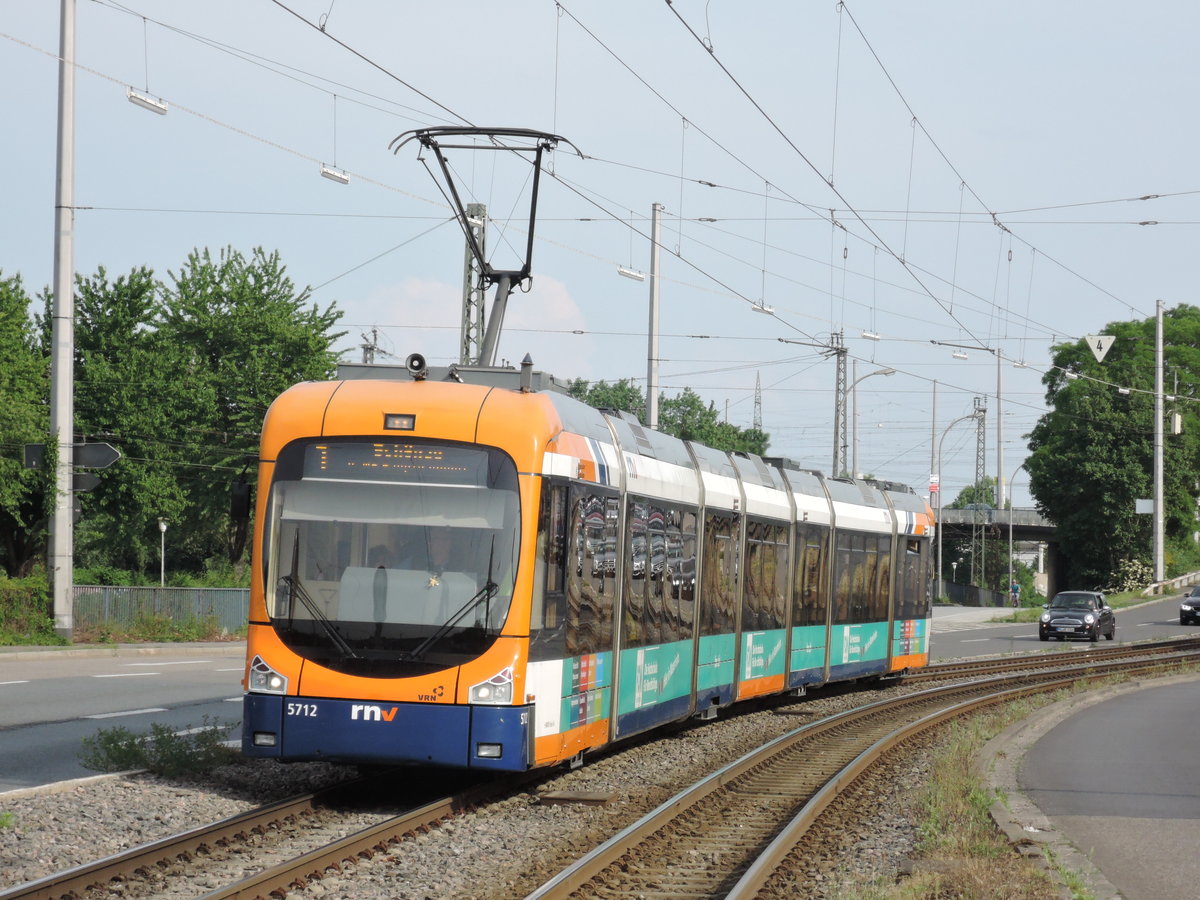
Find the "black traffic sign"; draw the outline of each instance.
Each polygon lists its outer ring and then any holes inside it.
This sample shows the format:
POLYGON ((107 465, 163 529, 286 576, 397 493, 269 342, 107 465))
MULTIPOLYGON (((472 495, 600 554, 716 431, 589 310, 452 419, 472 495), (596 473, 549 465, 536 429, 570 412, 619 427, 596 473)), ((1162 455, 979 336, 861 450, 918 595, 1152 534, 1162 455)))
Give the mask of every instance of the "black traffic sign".
POLYGON ((73 474, 73 482, 72 487, 75 492, 85 492, 90 491, 100 484, 100 476, 90 472, 78 472, 73 474))
POLYGON ((121 453, 108 443, 99 442, 95 443, 78 443, 74 445, 74 465, 80 467, 101 469, 106 468, 121 457, 121 453))
MULTIPOLYGON (((95 443, 74 443, 74 465, 83 468, 104 469, 121 458, 121 453, 109 444, 99 442, 95 443)), ((44 466, 45 452, 45 444, 24 444, 24 468, 39 469, 44 466)))

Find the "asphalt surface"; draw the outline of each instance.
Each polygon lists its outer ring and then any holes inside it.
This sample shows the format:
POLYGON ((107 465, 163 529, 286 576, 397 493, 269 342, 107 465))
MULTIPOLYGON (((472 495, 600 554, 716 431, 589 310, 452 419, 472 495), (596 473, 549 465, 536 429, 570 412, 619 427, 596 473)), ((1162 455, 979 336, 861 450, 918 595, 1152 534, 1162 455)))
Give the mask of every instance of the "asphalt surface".
POLYGON ((245 642, 224 642, 203 644, 118 645, 81 648, 0 648, 0 792, 37 787, 96 774, 83 766, 79 757, 87 739, 103 729, 122 727, 139 734, 158 724, 177 732, 212 724, 230 725, 234 738, 241 719, 241 680, 244 670, 245 642))
MULTIPOLYGON (((1081 873, 1094 900, 1156 900, 1167 897, 1200 897, 1200 857, 1191 846, 1200 821, 1200 779, 1194 779, 1194 750, 1200 730, 1200 676, 1175 676, 1089 692, 1048 707, 1006 730, 986 747, 976 766, 1003 799, 993 806, 993 817, 1020 851, 1044 861, 1051 855, 1064 869, 1081 873)), ((0 730, 6 747, 0 755, 0 792, 93 774, 59 752, 63 746, 78 747, 80 735, 103 725, 131 724, 151 712, 177 720, 223 703, 225 714, 239 694, 244 642, 213 644, 124 645, 83 648, 0 648, 0 730), (171 709, 138 708, 137 676, 153 679, 154 697, 171 709), (38 722, 46 704, 65 703, 54 722, 38 722), (99 684, 121 685, 121 689, 93 690, 99 684), (43 775, 25 767, 42 765, 43 775), (174 689, 167 679, 179 675, 174 689)), ((998 625, 992 620, 1007 613, 1003 608, 934 607, 933 659, 959 654, 974 634, 1004 629, 1008 641, 1028 639, 1031 625, 998 625)), ((1167 624, 1177 598, 1167 598, 1160 609, 1147 603, 1146 624, 1167 624)), ((1125 631, 1118 640, 1152 637, 1125 631)), ((1129 609, 1117 612, 1128 623, 1134 618, 1129 609)), ((973 655, 995 651, 972 645, 973 655)))

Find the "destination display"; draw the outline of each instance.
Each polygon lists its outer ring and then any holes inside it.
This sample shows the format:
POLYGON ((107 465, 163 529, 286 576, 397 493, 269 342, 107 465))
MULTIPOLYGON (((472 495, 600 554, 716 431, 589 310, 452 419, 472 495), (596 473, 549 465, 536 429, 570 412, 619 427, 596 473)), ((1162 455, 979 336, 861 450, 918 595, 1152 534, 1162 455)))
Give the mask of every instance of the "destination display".
POLYGON ((476 485, 486 483, 488 457, 486 451, 436 443, 362 440, 312 443, 306 448, 303 475, 307 478, 329 478, 362 481, 408 482, 476 485))

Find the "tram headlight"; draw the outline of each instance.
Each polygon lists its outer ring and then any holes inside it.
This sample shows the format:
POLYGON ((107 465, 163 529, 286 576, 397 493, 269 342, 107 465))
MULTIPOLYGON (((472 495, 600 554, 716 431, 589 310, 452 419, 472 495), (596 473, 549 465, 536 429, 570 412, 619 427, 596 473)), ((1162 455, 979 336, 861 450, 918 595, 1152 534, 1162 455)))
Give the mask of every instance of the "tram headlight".
POLYGON ((513 695, 513 673, 511 667, 507 667, 500 672, 483 682, 477 683, 469 688, 469 702, 478 704, 499 705, 507 705, 512 703, 513 695))
POLYGON ((261 657, 256 655, 249 666, 248 688, 250 692, 277 694, 286 694, 288 682, 287 678, 270 667, 261 657))

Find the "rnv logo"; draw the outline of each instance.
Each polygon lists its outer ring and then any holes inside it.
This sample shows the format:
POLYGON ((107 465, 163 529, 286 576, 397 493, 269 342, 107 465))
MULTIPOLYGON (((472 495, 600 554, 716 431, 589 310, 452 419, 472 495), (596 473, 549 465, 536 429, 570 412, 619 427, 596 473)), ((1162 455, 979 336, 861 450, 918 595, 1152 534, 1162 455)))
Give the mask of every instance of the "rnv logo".
POLYGON ((383 721, 392 722, 398 710, 396 705, 386 711, 378 705, 352 704, 351 709, 351 720, 383 721))

